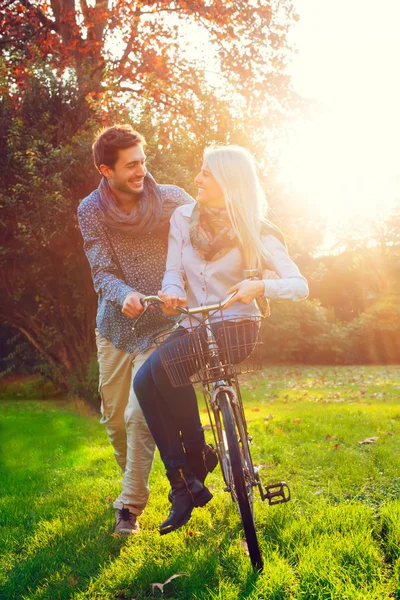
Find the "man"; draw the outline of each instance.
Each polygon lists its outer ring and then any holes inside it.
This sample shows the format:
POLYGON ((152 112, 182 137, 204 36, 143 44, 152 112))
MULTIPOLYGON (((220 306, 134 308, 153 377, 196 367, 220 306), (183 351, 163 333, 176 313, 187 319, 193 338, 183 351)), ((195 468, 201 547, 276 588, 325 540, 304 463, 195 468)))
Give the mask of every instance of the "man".
POLYGON ((84 242, 84 249, 90 264, 95 289, 98 295, 98 304, 96 338, 99 364, 99 389, 101 397, 101 422, 105 425, 117 461, 123 472, 122 492, 114 503, 116 518, 115 533, 127 534, 139 531, 138 517, 145 508, 149 495, 148 480, 154 455, 155 446, 132 388, 132 379, 154 348, 154 335, 172 328, 175 317, 165 317, 158 308, 145 314, 133 332, 132 322, 143 310, 140 300, 144 295, 158 294, 165 269, 169 220, 175 207, 194 201, 182 188, 170 185, 158 185, 147 171, 145 161, 145 139, 128 125, 117 125, 99 132, 93 145, 94 164, 102 176, 99 187, 83 200, 78 209, 78 219, 84 242))

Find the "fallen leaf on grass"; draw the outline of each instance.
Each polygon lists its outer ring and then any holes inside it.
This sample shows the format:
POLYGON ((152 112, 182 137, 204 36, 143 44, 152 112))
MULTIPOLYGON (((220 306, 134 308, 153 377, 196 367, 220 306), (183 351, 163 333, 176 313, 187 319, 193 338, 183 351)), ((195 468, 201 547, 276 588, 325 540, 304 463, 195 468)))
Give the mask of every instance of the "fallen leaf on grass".
POLYGON ((300 424, 302 423, 302 419, 294 419, 293 418, 292 423, 296 424, 300 424))
POLYGON ((163 589, 165 585, 172 581, 174 579, 183 576, 190 576, 186 573, 176 573, 167 579, 163 584, 159 583, 152 583, 152 591, 154 592, 155 587, 156 588, 160 589, 161 593, 163 593, 163 589))
POLYGON ((260 408, 256 407, 250 409, 252 410, 250 411, 255 412, 260 412, 260 408))
POLYGON ((108 495, 105 499, 105 501, 109 503, 113 502, 113 498, 109 496, 108 495))
POLYGON ((241 539, 241 545, 242 549, 246 552, 247 555, 249 555, 249 552, 247 543, 245 539, 241 539))
POLYGON ((369 437, 359 442, 360 445, 365 444, 372 444, 376 442, 378 438, 379 437, 369 437))
POLYGON ((337 450, 339 448, 340 444, 338 443, 336 443, 333 447, 334 450, 337 450))

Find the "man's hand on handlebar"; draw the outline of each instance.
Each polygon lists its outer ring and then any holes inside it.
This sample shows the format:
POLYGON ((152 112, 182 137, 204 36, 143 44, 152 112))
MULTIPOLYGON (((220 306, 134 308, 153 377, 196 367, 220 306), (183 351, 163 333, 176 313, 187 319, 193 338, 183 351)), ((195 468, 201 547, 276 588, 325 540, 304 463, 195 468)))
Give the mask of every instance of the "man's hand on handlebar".
POLYGON ((158 293, 159 298, 164 302, 161 305, 162 310, 166 316, 172 316, 180 314, 176 309, 177 306, 186 307, 187 305, 187 297, 179 297, 178 295, 162 293, 160 290, 158 293))
POLYGON ((122 313, 126 316, 132 319, 136 318, 143 312, 144 308, 140 300, 145 296, 139 292, 133 291, 127 294, 124 300, 122 308, 122 313))

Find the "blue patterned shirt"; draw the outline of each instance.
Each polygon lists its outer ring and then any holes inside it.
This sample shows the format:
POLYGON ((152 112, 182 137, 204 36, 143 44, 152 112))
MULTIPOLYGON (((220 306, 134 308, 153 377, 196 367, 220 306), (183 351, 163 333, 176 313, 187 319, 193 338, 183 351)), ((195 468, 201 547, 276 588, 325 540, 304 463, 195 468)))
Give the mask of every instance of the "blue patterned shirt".
MULTIPOLYGON (((99 333, 112 342, 115 347, 131 353, 139 349, 142 353, 151 346, 156 335, 174 325, 176 317, 166 317, 158 307, 151 311, 147 311, 138 324, 136 331, 132 331, 133 320, 123 315, 121 311, 124 300, 128 292, 137 291, 147 295, 157 294, 160 289, 166 263, 167 249, 167 231, 135 237, 105 227, 98 205, 98 191, 94 190, 78 207, 78 221, 84 241, 84 249, 90 264, 95 291, 98 295, 98 306, 96 322, 99 333)), ((193 199, 181 188, 171 185, 159 185, 162 198, 176 200, 177 205, 192 203, 193 199)))

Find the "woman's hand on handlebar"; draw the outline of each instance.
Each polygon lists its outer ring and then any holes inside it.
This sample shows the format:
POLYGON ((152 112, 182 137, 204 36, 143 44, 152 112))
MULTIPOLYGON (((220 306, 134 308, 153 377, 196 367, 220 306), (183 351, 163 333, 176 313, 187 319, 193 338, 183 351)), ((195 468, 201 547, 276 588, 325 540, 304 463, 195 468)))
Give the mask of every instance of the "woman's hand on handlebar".
POLYGON ((170 316, 181 314, 176 309, 177 306, 186 307, 187 305, 187 297, 180 297, 177 295, 163 293, 159 290, 158 295, 161 300, 163 300, 163 304, 160 305, 165 315, 170 316))
POLYGON ((233 297, 225 304, 224 309, 225 309, 235 302, 240 302, 244 304, 250 304, 255 298, 260 297, 264 295, 264 285, 263 280, 244 280, 227 290, 227 295, 229 295, 236 291, 235 297, 233 297))
POLYGON ((232 298, 225 304, 224 309, 226 308, 235 302, 241 302, 244 304, 250 304, 255 298, 264 296, 264 285, 263 280, 271 279, 273 280, 280 279, 280 276, 273 271, 267 269, 262 272, 263 281, 255 279, 246 279, 227 290, 227 296, 235 292, 236 292, 235 296, 232 298))

